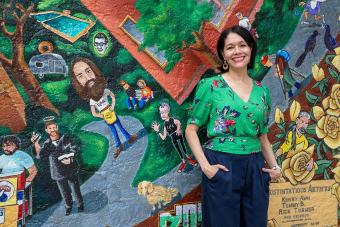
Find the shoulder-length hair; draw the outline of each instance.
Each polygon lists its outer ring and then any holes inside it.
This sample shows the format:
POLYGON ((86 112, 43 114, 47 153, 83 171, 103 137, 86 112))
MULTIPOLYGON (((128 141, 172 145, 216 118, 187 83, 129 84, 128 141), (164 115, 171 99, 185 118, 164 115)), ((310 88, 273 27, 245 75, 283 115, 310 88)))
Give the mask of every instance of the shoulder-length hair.
POLYGON ((75 64, 79 62, 83 62, 89 65, 91 69, 94 73, 98 82, 105 84, 106 87, 106 80, 105 78, 97 66, 90 60, 86 58, 81 57, 77 57, 72 61, 70 69, 70 73, 72 85, 78 95, 83 99, 87 101, 89 100, 89 97, 84 86, 81 85, 75 75, 73 69, 75 64))
MULTIPOLYGON (((254 66, 255 59, 257 50, 257 47, 256 42, 252 35, 250 31, 249 31, 245 28, 241 26, 236 25, 236 26, 231 27, 223 31, 220 36, 217 43, 217 52, 218 56, 222 63, 223 61, 224 63, 223 53, 222 55, 225 44, 225 41, 229 34, 231 33, 235 33, 242 37, 250 48, 251 48, 251 52, 250 61, 248 64, 247 69, 252 69, 254 66)), ((224 67, 220 67, 221 72, 223 73, 229 71, 222 68, 224 67)))

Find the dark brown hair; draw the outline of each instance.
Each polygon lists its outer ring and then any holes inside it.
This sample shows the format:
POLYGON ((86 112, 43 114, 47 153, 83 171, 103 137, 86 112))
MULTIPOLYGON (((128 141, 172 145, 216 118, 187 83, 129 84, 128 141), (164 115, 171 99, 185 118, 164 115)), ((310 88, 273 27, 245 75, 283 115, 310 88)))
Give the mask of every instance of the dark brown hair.
POLYGON ((16 147, 16 149, 19 149, 21 141, 20 140, 17 136, 13 135, 6 135, 8 136, 4 136, 0 138, 0 143, 1 147, 5 145, 5 144, 9 145, 7 144, 14 144, 16 147))
POLYGON ((83 99, 87 101, 90 99, 89 95, 86 91, 85 87, 80 84, 74 73, 73 69, 75 64, 79 62, 83 62, 89 65, 91 69, 94 73, 99 82, 105 84, 106 87, 106 79, 96 65, 90 60, 86 58, 80 57, 78 57, 74 59, 71 64, 70 71, 72 85, 78 95, 83 99))
MULTIPOLYGON (((231 33, 235 33, 242 37, 250 48, 251 48, 251 52, 250 61, 247 67, 248 69, 252 69, 254 66, 255 59, 257 50, 257 47, 256 42, 252 35, 250 31, 249 32, 246 28, 237 25, 229 28, 223 31, 220 36, 217 43, 217 52, 218 56, 222 63, 224 60, 222 53, 225 45, 225 41, 229 34, 231 33)), ((220 67, 221 72, 223 73, 229 71, 222 68, 224 67, 220 67)))

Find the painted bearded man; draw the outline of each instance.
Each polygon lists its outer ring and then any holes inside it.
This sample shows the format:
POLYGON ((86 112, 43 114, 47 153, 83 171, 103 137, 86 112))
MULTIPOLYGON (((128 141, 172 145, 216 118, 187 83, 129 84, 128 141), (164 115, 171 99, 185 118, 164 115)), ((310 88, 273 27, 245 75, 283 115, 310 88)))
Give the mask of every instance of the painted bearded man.
POLYGON ((34 144, 34 151, 37 159, 46 160, 47 157, 49 161, 51 178, 56 181, 61 195, 63 199, 66 211, 65 214, 67 216, 71 214, 73 203, 71 190, 72 190, 78 203, 78 212, 84 212, 84 203, 82 194, 80 189, 80 185, 78 177, 79 173, 79 165, 77 159, 79 152, 79 147, 74 142, 70 136, 60 133, 57 123, 54 121, 54 117, 47 117, 44 119, 45 131, 49 137, 43 144, 39 143, 41 137, 39 133, 32 132, 31 142, 34 144))
POLYGON ((71 67, 71 78, 72 84, 75 90, 80 97, 90 103, 91 112, 94 117, 103 118, 111 130, 113 135, 116 149, 114 156, 114 158, 117 158, 123 149, 123 146, 120 140, 118 134, 116 127, 121 131, 128 143, 132 143, 137 140, 137 134, 130 135, 125 129, 122 125, 119 118, 116 114, 114 110, 115 104, 115 96, 110 90, 106 88, 107 83, 104 77, 100 71, 94 63, 88 59, 84 58, 77 58, 72 61, 71 67), (111 99, 111 104, 109 100, 109 99, 111 99))

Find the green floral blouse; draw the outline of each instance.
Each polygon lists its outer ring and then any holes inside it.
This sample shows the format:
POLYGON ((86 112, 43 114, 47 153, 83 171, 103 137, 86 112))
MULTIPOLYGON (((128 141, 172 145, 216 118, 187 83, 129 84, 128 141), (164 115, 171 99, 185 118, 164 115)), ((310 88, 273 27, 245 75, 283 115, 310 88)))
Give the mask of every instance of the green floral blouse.
POLYGON ((206 124, 208 137, 211 138, 204 146, 212 150, 236 154, 247 154, 261 151, 261 147, 259 135, 268 133, 268 123, 271 104, 270 92, 268 88, 257 81, 253 81, 253 87, 247 102, 241 99, 232 89, 223 78, 221 74, 213 77, 201 80, 198 84, 193 104, 190 108, 189 115, 188 124, 194 124, 200 127, 206 124))

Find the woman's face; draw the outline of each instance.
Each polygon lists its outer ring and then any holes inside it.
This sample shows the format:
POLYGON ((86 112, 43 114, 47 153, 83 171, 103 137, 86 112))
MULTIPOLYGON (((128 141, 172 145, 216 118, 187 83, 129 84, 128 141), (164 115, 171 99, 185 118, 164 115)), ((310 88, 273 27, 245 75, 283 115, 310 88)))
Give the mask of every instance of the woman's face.
POLYGON ((227 62, 228 63, 230 68, 239 69, 243 68, 247 68, 247 66, 250 61, 251 53, 251 49, 243 38, 239 35, 235 33, 230 33, 226 38, 224 48, 222 52, 224 58, 227 62))

